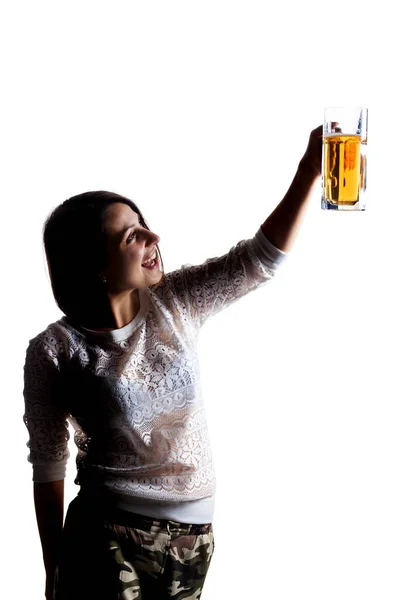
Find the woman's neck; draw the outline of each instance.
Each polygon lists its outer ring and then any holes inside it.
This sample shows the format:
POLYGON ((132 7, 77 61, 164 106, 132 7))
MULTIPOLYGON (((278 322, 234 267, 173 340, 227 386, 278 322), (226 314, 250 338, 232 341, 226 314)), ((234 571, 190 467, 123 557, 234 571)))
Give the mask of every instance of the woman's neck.
POLYGON ((90 322, 86 321, 80 324, 88 329, 99 331, 110 331, 124 327, 134 319, 138 313, 140 308, 140 303, 138 290, 136 289, 125 294, 113 295, 109 295, 103 310, 91 313, 90 322))

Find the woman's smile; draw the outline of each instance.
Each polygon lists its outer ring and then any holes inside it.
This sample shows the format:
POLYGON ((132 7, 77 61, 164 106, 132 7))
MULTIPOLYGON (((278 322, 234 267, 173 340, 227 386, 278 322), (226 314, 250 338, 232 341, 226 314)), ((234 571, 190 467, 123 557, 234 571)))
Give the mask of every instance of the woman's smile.
POLYGON ((159 264, 157 258, 157 250, 155 249, 151 256, 142 263, 142 267, 146 268, 147 269, 154 269, 158 268, 159 264))

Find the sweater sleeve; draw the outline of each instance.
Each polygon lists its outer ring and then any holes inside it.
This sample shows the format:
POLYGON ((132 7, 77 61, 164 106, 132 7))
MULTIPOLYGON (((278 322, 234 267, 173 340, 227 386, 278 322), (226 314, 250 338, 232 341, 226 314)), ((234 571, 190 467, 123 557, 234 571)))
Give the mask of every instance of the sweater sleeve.
POLYGON ((254 237, 248 240, 241 241, 223 256, 206 260, 203 264, 196 266, 185 266, 167 276, 180 301, 180 307, 185 309, 187 316, 199 326, 203 325, 209 317, 217 313, 251 291, 258 288, 273 278, 277 268, 287 255, 274 246, 267 238, 260 228, 254 237))
POLYGON ((27 350, 24 371, 24 394, 25 406, 24 421, 29 433, 28 447, 30 451, 27 459, 33 465, 33 481, 38 483, 56 481, 65 478, 67 461, 69 456, 68 445, 69 434, 68 429, 67 414, 56 404, 60 397, 61 389, 58 359, 54 351, 39 338, 34 338, 30 343, 27 350))

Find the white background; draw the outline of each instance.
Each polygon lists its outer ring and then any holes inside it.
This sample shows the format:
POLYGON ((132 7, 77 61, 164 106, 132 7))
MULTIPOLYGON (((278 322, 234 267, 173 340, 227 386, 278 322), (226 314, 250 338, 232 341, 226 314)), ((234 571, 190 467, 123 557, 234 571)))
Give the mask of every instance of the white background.
MULTIPOLYGON (((400 593, 399 385, 397 378, 399 320, 398 261, 399 194, 398 189, 398 32, 391 2, 302 2, 220 1, 76 2, 12 1, 3 3, 0 12, 1 100, 1 284, 2 294, 1 567, 0 597, 43 599, 44 576, 32 500, 31 466, 27 463, 27 432, 23 424, 22 371, 27 341, 60 316, 51 295, 41 244, 42 223, 51 209, 71 195, 93 189, 108 189, 128 196, 138 203, 153 229, 159 234, 166 270, 223 253, 239 240, 251 236, 285 193, 306 146, 309 131, 322 122, 324 106, 348 104, 369 106, 368 207, 364 213, 336 213, 321 211, 318 185, 292 255, 273 283, 241 301, 205 325, 200 343, 203 379, 218 485, 215 519, 216 549, 203 593, 204 599, 335 600, 398 600, 400 593)), ((68 468, 67 502, 75 495, 73 457, 68 468)))

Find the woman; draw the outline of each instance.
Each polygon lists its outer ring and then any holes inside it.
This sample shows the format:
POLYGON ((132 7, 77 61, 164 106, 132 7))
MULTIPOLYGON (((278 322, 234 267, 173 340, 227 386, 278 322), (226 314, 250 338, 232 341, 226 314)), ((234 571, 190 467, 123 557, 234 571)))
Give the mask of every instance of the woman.
POLYGON ((320 174, 322 127, 312 130, 308 145, 287 194, 251 240, 241 242, 225 256, 163 275, 158 236, 149 229, 137 205, 122 196, 106 192, 91 192, 70 198, 54 210, 44 226, 44 244, 55 300, 65 316, 30 341, 25 364, 25 420, 30 436, 30 461, 33 465, 35 506, 46 572, 46 599, 179 599, 200 597, 214 547, 212 524, 214 477, 198 373, 196 346, 198 330, 207 318, 270 279, 291 246, 311 194, 311 188, 320 174), (63 483, 68 455, 68 420, 75 429, 79 494, 70 504, 63 528, 63 483))

